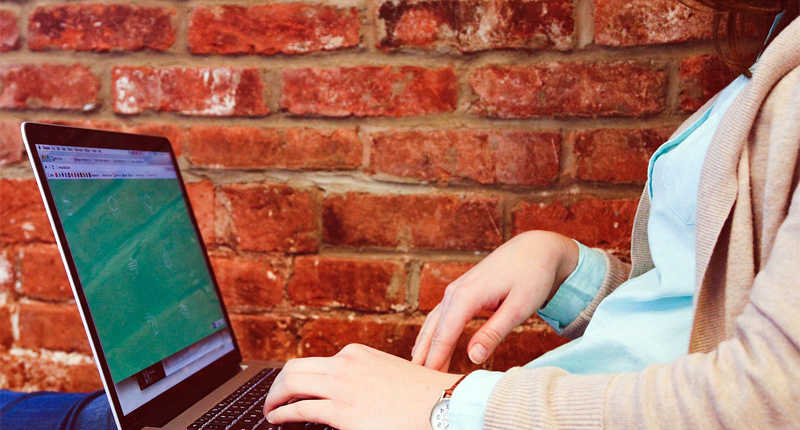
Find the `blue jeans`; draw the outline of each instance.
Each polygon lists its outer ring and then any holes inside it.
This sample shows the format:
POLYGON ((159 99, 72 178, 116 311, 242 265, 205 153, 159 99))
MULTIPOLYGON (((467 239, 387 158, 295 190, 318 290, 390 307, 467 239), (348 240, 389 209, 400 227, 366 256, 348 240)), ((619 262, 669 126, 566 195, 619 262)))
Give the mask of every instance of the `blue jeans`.
POLYGON ((0 390, 0 429, 5 430, 77 430, 81 429, 116 430, 116 426, 104 390, 89 393, 65 393, 49 392, 19 393, 6 390, 0 390))

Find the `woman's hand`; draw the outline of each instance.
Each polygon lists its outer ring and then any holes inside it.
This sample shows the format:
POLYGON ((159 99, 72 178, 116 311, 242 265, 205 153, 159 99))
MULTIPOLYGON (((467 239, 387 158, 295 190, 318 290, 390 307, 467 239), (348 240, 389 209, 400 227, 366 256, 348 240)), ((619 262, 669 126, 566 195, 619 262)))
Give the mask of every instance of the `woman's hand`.
POLYGON ((557 233, 541 231, 530 231, 517 236, 502 245, 469 271, 448 286, 442 301, 431 311, 421 329, 412 352, 412 362, 437 370, 446 371, 457 341, 466 324, 482 310, 496 311, 468 342, 468 354, 472 362, 479 364, 484 362, 508 333, 538 310, 556 291, 577 265, 580 250, 574 241, 557 233))
POLYGON ((327 358, 305 358, 288 361, 276 379, 265 401, 264 412, 271 423, 280 424, 287 422, 312 422, 324 424, 343 430, 430 430, 429 414, 442 392, 452 386, 461 376, 434 371, 389 354, 359 344, 351 344, 342 349, 336 356, 327 358))

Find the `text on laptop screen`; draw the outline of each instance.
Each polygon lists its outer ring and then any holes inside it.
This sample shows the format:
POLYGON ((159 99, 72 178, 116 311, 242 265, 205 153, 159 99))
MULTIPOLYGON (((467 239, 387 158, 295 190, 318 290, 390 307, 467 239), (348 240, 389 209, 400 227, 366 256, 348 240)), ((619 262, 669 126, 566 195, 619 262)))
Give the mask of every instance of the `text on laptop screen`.
POLYGON ((117 385, 124 410, 131 410, 188 376, 168 378, 191 364, 208 364, 210 351, 215 358, 234 348, 225 330, 225 319, 176 175, 169 153, 44 145, 36 146, 98 335, 113 381, 117 385), (126 388, 128 393, 142 398, 126 405, 126 388), (139 391, 150 391, 147 396, 138 395, 139 391), (137 393, 129 392, 138 385, 137 393))

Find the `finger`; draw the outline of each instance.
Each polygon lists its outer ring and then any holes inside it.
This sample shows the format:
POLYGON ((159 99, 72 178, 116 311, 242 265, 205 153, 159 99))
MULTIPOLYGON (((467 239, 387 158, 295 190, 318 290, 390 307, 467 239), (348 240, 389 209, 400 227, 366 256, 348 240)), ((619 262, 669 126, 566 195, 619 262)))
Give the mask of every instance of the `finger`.
POLYGON ((267 414, 267 420, 273 424, 281 424, 289 422, 307 422, 324 424, 333 426, 332 423, 335 411, 333 401, 328 399, 316 399, 314 400, 304 400, 276 408, 267 414))
POLYGON ((294 398, 329 398, 331 385, 330 378, 324 375, 311 373, 293 373, 283 374, 278 377, 273 384, 265 400, 263 408, 265 414, 280 406, 285 404, 294 398))
POLYGON ((454 349, 449 356, 446 361, 444 365, 439 369, 438 370, 442 372, 448 372, 450 367, 453 355, 454 349))
POLYGON ((471 361, 476 364, 480 364, 484 363, 506 336, 517 326, 526 320, 532 314, 520 304, 525 301, 515 300, 510 296, 488 320, 472 337, 469 342, 467 348, 468 355, 471 361))
POLYGON ((415 343, 412 349, 412 361, 416 353, 416 352, 426 330, 430 325, 432 319, 438 315, 438 310, 440 307, 441 303, 439 303, 429 312, 422 326, 415 339, 415 343))
POLYGON ((418 334, 414 347, 412 350, 412 362, 420 365, 424 364, 430 345, 430 343, 438 323, 441 313, 441 302, 430 312, 418 334))
POLYGON ((330 357, 310 357, 306 358, 299 358, 290 360, 284 364, 281 373, 288 372, 308 373, 327 374, 331 367, 330 357))
POLYGON ((437 370, 443 367, 448 357, 452 354, 458 339, 467 323, 474 317, 478 310, 464 300, 455 301, 451 297, 447 297, 443 303, 441 314, 434 333, 431 339, 429 349, 425 361, 425 367, 431 368, 437 370))

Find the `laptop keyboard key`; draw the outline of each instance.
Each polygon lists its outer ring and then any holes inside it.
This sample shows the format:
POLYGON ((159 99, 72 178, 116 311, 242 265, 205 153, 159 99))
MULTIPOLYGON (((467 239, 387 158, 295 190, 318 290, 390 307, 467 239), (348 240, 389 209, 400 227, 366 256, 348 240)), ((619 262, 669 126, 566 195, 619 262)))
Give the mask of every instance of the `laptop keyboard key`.
POLYGON ((281 425, 270 424, 265 418, 262 411, 262 405, 272 383, 279 372, 273 369, 264 369, 189 426, 188 430, 335 430, 330 427, 321 424, 303 423, 288 423, 281 425))
POLYGON ((265 418, 256 428, 255 426, 255 430, 279 430, 281 426, 273 424, 267 422, 265 418))

